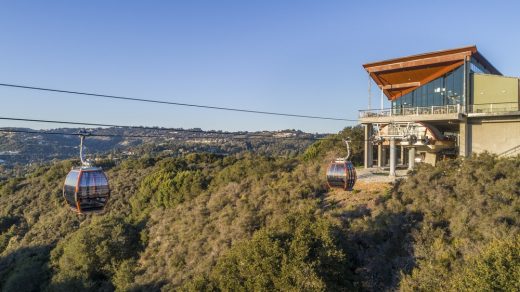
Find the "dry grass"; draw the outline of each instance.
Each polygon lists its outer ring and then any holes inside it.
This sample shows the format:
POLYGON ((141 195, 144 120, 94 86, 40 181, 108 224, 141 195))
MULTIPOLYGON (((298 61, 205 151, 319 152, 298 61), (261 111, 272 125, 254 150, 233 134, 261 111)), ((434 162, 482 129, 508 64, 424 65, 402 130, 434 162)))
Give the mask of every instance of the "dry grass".
POLYGON ((325 199, 327 203, 340 208, 351 209, 363 205, 370 209, 374 209, 377 199, 384 195, 390 190, 392 186, 390 183, 378 182, 369 182, 357 181, 353 191, 346 191, 339 189, 331 189, 328 193, 325 199))

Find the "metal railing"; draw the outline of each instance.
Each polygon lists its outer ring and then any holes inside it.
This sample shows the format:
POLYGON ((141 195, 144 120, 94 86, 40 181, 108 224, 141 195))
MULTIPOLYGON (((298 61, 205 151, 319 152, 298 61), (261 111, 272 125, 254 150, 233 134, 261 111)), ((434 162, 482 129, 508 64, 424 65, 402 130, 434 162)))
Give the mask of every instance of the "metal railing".
POLYGON ((504 103, 496 103, 478 104, 470 105, 469 108, 469 113, 501 113, 519 111, 519 103, 517 102, 508 102, 504 103))
POLYGON ((519 111, 519 102, 509 102, 507 103, 498 103, 478 104, 470 105, 467 111, 465 110, 465 106, 458 104, 452 105, 417 107, 406 107, 387 109, 361 110, 359 112, 359 118, 385 117, 396 116, 428 115, 454 114, 459 113, 481 113, 485 114, 494 113, 502 113, 519 111))
POLYGON ((431 106, 423 107, 406 107, 389 109, 369 110, 359 110, 359 118, 378 117, 401 116, 418 115, 426 115, 447 114, 460 113, 464 112, 464 106, 458 105, 431 106))

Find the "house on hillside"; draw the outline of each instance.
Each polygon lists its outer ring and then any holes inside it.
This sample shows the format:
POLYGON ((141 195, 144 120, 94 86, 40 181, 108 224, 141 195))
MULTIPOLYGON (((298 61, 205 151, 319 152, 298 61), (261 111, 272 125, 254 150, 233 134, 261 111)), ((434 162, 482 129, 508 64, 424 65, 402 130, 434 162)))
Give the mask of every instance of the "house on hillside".
POLYGON ((366 169, 375 166, 390 166, 390 174, 394 175, 396 165, 400 164, 412 169, 416 160, 433 164, 444 157, 455 156, 465 156, 486 151, 504 156, 520 154, 520 78, 503 76, 474 46, 460 48, 433 52, 364 64, 363 66, 369 75, 369 82, 376 82, 381 98, 381 108, 385 98, 389 101, 390 106, 386 108, 371 109, 372 94, 369 88, 369 109, 359 111, 359 120, 365 129, 365 152, 364 163, 366 169))

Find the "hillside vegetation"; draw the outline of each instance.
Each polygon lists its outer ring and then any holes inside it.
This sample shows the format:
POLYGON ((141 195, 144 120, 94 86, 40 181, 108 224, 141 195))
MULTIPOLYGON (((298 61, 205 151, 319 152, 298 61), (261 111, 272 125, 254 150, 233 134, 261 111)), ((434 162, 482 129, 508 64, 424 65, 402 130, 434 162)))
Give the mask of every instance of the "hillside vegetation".
MULTIPOLYGON (((408 179, 392 185, 358 183, 353 192, 327 191, 324 174, 329 159, 346 153, 339 137, 358 137, 362 135, 361 128, 347 128, 337 136, 315 143, 299 156, 270 156, 244 152, 228 156, 200 153, 187 154, 177 157, 151 156, 114 163, 107 160, 104 165, 112 187, 112 199, 103 215, 77 215, 66 208, 61 193, 64 176, 77 161, 62 161, 40 166, 23 176, 12 177, 0 183, 0 286, 3 291, 257 291, 273 290, 294 291, 379 291, 383 290, 520 291, 520 157, 507 159, 485 154, 467 159, 443 161, 438 166, 420 165, 408 179)), ((353 160, 359 162, 362 144, 355 142, 353 160)))

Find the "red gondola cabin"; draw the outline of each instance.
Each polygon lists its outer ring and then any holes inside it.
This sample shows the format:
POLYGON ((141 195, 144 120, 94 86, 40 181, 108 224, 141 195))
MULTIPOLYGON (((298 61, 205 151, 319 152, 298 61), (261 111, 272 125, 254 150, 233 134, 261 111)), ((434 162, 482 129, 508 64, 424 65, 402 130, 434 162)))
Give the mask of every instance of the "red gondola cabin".
POLYGON ((343 159, 338 159, 338 160, 331 162, 327 170, 327 174, 326 174, 328 186, 331 188, 341 188, 345 190, 351 191, 357 179, 356 171, 352 163, 343 159))
POLYGON ((74 211, 81 213, 89 213, 102 212, 107 203, 110 196, 110 190, 107 177, 100 167, 87 167, 83 166, 83 167, 72 169, 67 176, 65 182, 63 189, 63 194, 67 204, 74 211))

